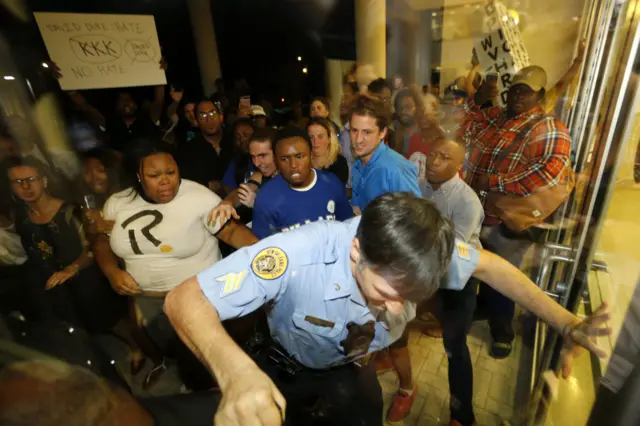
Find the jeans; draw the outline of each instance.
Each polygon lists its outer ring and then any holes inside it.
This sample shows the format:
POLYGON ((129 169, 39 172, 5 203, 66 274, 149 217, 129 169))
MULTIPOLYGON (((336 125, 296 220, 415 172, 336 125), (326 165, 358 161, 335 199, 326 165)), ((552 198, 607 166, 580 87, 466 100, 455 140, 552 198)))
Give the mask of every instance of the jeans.
POLYGON ((462 291, 448 290, 439 290, 438 295, 440 302, 440 306, 436 315, 441 325, 443 332, 443 343, 448 359, 448 374, 450 393, 450 406, 451 418, 460 422, 463 426, 472 425, 475 420, 472 407, 473 383, 473 368, 469 350, 467 344, 467 335, 472 323, 476 302, 477 280, 471 279, 462 291))

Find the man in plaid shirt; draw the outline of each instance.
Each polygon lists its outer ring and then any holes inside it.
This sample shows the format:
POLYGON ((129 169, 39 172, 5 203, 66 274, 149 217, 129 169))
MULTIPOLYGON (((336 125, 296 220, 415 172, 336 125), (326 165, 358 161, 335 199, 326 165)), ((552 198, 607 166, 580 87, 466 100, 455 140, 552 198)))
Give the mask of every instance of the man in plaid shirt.
MULTIPOLYGON (((557 184, 562 171, 570 163, 571 137, 565 125, 553 116, 545 114, 541 106, 545 94, 546 72, 536 65, 522 68, 514 77, 507 95, 506 108, 492 107, 483 109, 478 107, 497 95, 497 81, 485 81, 474 96, 463 105, 466 115, 463 136, 470 147, 469 167, 466 176, 466 181, 480 196, 483 201, 487 192, 497 192, 525 197, 540 189, 557 184), (516 149, 510 148, 510 154, 505 156, 503 151, 513 144, 517 144, 516 149)), ((510 354, 514 335, 511 323, 514 315, 514 304, 503 296, 483 285, 479 295, 479 304, 487 309, 493 342, 490 354, 496 358, 504 358, 510 354)), ((485 216, 481 236, 481 241, 485 249, 495 252, 519 268, 525 253, 533 243, 531 232, 524 235, 511 231, 502 224, 500 218, 485 205, 485 216)))

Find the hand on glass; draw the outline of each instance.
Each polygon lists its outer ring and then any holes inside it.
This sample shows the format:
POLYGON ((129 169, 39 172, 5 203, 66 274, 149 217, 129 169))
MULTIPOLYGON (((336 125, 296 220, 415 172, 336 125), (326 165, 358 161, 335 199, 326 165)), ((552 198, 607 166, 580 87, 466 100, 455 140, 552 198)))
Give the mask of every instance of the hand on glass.
POLYGON ((238 198, 241 203, 249 208, 253 208, 255 200, 257 195, 256 193, 249 184, 241 184, 237 191, 238 198))
POLYGON ((223 201, 211 211, 208 217, 208 221, 211 226, 216 223, 216 220, 219 219, 219 223, 222 225, 224 224, 232 217, 237 220, 241 219, 240 218, 232 204, 226 201, 223 201))
POLYGON ((571 375, 573 360, 578 355, 585 349, 600 358, 604 358, 607 353, 594 342, 594 337, 603 336, 610 336, 612 329, 604 324, 610 320, 610 315, 607 311, 607 304, 605 301, 590 316, 583 320, 572 325, 567 325, 563 331, 564 337, 564 345, 561 352, 562 370, 562 375, 564 379, 571 375))
POLYGON ((66 268, 51 275, 46 284, 45 289, 49 290, 50 289, 67 281, 77 275, 79 271, 79 267, 73 265, 66 268))

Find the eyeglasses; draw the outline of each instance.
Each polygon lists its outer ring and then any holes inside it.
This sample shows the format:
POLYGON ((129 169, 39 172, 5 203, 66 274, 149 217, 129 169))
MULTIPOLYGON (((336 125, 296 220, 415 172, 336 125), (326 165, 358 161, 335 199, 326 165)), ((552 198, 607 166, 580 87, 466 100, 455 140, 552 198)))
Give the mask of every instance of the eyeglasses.
POLYGON ((22 185, 25 183, 31 184, 38 181, 42 179, 42 177, 40 176, 32 176, 27 178, 21 179, 17 179, 11 180, 11 183, 17 185, 22 185))
POLYGON ((203 111, 199 112, 198 117, 201 119, 207 119, 207 120, 215 117, 219 115, 219 114, 216 110, 212 110, 210 111, 203 111))

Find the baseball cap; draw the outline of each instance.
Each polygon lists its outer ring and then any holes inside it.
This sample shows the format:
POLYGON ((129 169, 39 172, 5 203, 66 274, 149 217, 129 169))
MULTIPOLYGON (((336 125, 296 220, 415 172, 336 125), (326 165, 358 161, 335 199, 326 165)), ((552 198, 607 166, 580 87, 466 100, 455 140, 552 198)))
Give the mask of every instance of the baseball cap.
POLYGON ((252 105, 251 108, 252 110, 251 115, 252 117, 261 116, 265 116, 266 118, 267 114, 265 112, 263 107, 259 105, 252 105))
POLYGON ((533 91, 537 92, 545 88, 547 81, 547 77, 546 73, 544 69, 538 66, 527 66, 518 71, 514 77, 510 86, 514 86, 518 84, 523 84, 527 86, 533 90, 533 91))

